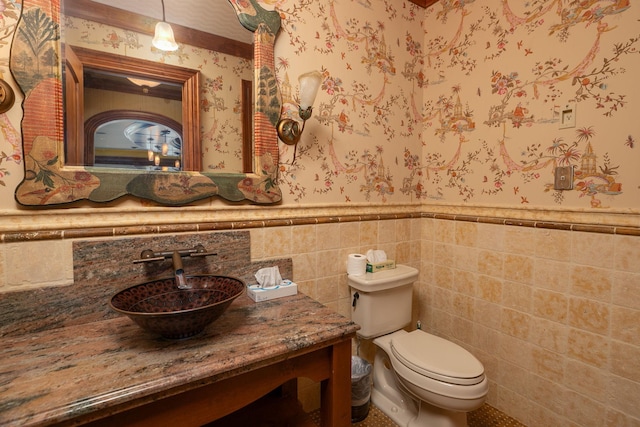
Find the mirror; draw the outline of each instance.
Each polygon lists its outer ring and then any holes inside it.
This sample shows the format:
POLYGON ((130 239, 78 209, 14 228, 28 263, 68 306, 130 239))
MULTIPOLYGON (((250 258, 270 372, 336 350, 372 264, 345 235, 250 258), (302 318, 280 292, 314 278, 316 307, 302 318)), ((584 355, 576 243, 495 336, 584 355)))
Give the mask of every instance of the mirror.
MULTIPOLYGON (((50 205, 85 200, 104 202, 131 195, 169 205, 180 205, 208 197, 219 196, 230 201, 248 200, 257 203, 274 203, 281 200, 281 193, 276 183, 278 158, 278 148, 275 127, 280 114, 280 99, 274 70, 273 47, 280 24, 280 17, 277 11, 266 11, 254 0, 245 1, 229 0, 243 26, 253 32, 254 43, 253 84, 244 81, 241 85, 243 99, 248 102, 253 98, 252 120, 241 126, 250 132, 253 125, 253 171, 244 173, 213 173, 204 168, 200 171, 164 172, 160 170, 117 169, 107 166, 72 166, 65 160, 64 131, 85 136, 84 124, 78 115, 71 115, 65 126, 61 125, 64 116, 63 97, 63 86, 75 83, 61 76, 62 45, 59 34, 58 0, 43 3, 37 0, 25 0, 12 47, 10 64, 13 75, 25 94, 23 126, 23 147, 25 166, 25 178, 16 190, 16 200, 23 205, 50 205)), ((84 0, 73 0, 74 4, 92 4, 85 13, 101 15, 100 8, 106 6, 84 0)), ((193 119, 201 111, 187 103, 181 116, 193 119)), ((183 28, 167 20, 173 26, 179 45, 183 28)), ((148 34, 152 34, 155 21, 147 20, 148 34)), ((182 123, 183 141, 190 125, 182 123)), ((165 126, 162 121, 141 119, 159 126, 165 126)), ((195 97, 207 86, 200 81, 195 97)), ((201 152, 193 153, 194 158, 200 158, 207 147, 203 146, 201 152)), ((183 80, 183 95, 188 84, 183 80)), ((158 77, 139 74, 137 77, 158 77)), ((207 41, 206 46, 213 48, 212 43, 207 41)))

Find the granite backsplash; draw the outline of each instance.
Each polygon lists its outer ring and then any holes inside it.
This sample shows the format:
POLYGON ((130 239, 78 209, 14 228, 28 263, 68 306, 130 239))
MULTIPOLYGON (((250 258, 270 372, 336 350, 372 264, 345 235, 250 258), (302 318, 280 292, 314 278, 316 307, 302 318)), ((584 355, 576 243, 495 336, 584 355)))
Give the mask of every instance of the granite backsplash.
POLYGON ((212 274, 235 276, 248 283, 255 283, 254 273, 261 268, 277 265, 283 278, 294 278, 291 258, 274 259, 251 262, 250 231, 233 231, 228 232, 208 232, 187 234, 148 236, 103 240, 79 240, 73 242, 73 263, 74 281, 73 285, 49 287, 0 294, 0 336, 12 336, 102 320, 119 315, 110 309, 108 303, 112 295, 131 285, 161 278, 173 276, 171 260, 141 263, 133 263, 146 248, 156 252, 189 249, 201 244, 208 251, 218 255, 194 258, 183 257, 185 275, 212 274))

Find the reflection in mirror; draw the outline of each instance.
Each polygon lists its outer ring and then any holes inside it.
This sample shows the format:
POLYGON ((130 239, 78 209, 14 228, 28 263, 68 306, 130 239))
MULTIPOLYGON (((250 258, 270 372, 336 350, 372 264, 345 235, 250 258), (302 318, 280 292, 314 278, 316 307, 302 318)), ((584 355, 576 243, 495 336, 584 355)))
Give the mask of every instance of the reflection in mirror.
POLYGON ((125 168, 149 170, 177 171, 182 170, 182 137, 181 125, 177 122, 163 116, 133 111, 110 111, 93 116, 87 124, 85 136, 86 146, 93 149, 86 161, 97 167, 111 167, 115 166, 125 168), (125 118, 118 120, 118 116, 125 118))
MULTIPOLYGON (((153 170, 166 170, 177 171, 182 170, 182 136, 181 113, 182 89, 180 85, 129 77, 117 74, 102 73, 98 70, 84 69, 85 100, 84 107, 85 124, 84 128, 85 154, 84 164, 99 167, 114 167, 153 170), (108 111, 100 111, 102 103, 89 104, 89 100, 110 100, 108 111), (121 104, 124 109, 115 109, 117 103, 121 104), (157 109, 161 110, 157 113, 145 112, 157 109), (138 108, 129 111, 125 108, 138 108), (94 95, 88 96, 92 90, 94 95), (169 123, 162 126, 162 122, 169 123)), ((67 164, 71 164, 67 158, 67 164)))
MULTIPOLYGON (((147 61, 151 67, 121 69, 119 82, 115 77, 115 70, 102 69, 107 61, 92 64, 93 69, 84 68, 84 82, 77 96, 65 96, 65 102, 85 101, 84 111, 71 107, 66 108, 74 114, 84 114, 85 121, 91 117, 89 113, 111 109, 123 109, 113 104, 132 104, 130 108, 154 113, 166 103, 154 102, 156 97, 167 99, 162 90, 169 83, 160 75, 149 75, 146 70, 176 67, 201 71, 200 88, 194 95, 202 99, 183 99, 183 103, 198 102, 201 123, 195 131, 184 135, 185 152, 196 152, 201 138, 203 142, 200 159, 184 164, 185 170, 220 172, 250 172, 243 160, 251 157, 250 147, 252 139, 251 127, 244 124, 251 119, 250 109, 252 98, 247 103, 242 91, 242 80, 253 80, 252 51, 250 32, 241 27, 230 4, 225 0, 218 0, 197 6, 201 0, 191 0, 184 5, 192 14, 183 16, 185 8, 166 2, 169 16, 192 27, 203 28, 200 32, 191 28, 185 29, 180 35, 181 46, 177 52, 164 52, 153 47, 148 36, 144 34, 145 26, 153 20, 155 1, 145 5, 145 1, 134 2, 122 0, 99 1, 77 0, 62 0, 62 42, 68 47, 64 52, 65 66, 63 75, 70 73, 76 75, 82 71, 68 70, 75 64, 68 56, 70 47, 98 57, 111 56, 108 63, 120 65, 122 61, 147 61), (134 99, 130 99, 137 88, 126 77, 138 80, 153 80, 162 83, 157 89, 143 84, 134 99), (211 47, 208 39, 223 36, 234 43, 231 49, 226 42, 222 51, 211 47), (200 7, 201 11, 194 15, 193 10, 200 7), (209 17, 218 21, 206 22, 209 17), (207 38, 201 40, 203 33, 207 38)), ((73 153, 83 139, 67 132, 67 152, 73 153)), ((71 157, 68 164, 92 165, 88 160, 71 157)), ((65 122, 80 126, 84 120, 66 118, 65 122)), ((182 122, 178 114, 172 118, 182 122)))
MULTIPOLYGON (((195 94, 202 94, 199 108, 183 105, 182 117, 194 117, 201 114, 215 119, 211 125, 202 124, 202 150, 191 155, 208 164, 205 153, 225 146, 229 134, 240 134, 242 130, 253 127, 253 140, 249 145, 253 152, 251 172, 209 173, 209 169, 168 173, 154 170, 115 169, 111 167, 71 166, 64 163, 63 136, 63 86, 84 86, 84 73, 66 73, 63 81, 60 73, 62 53, 59 35, 60 19, 57 10, 68 11, 67 1, 85 14, 83 21, 106 16, 128 24, 114 35, 110 24, 80 27, 81 41, 87 42, 91 35, 100 34, 100 39, 90 46, 76 46, 89 50, 103 45, 126 54, 123 58, 130 58, 131 50, 147 50, 148 56, 159 56, 166 61, 168 54, 154 51, 150 45, 156 18, 129 22, 116 13, 104 13, 107 6, 87 0, 68 0, 61 6, 58 0, 23 0, 22 14, 17 26, 12 47, 11 70, 24 93, 23 144, 25 171, 24 179, 16 189, 16 200, 23 205, 50 205, 85 200, 104 202, 131 195, 170 205, 181 205, 216 195, 230 201, 247 200, 256 203, 273 203, 281 200, 281 193, 276 183, 278 159, 278 146, 275 125, 280 115, 280 98, 275 72, 273 49, 276 35, 280 28, 280 17, 277 11, 266 11, 254 0, 229 0, 243 26, 253 32, 255 59, 252 66, 253 84, 247 84, 244 78, 233 85, 244 89, 236 99, 253 100, 253 109, 244 113, 235 110, 236 103, 224 104, 246 119, 236 128, 216 129, 220 125, 217 107, 222 104, 216 92, 220 90, 216 80, 203 77, 200 84, 195 86, 195 94), (222 136, 210 145, 212 133, 222 136)), ((236 51, 238 46, 231 41, 216 41, 200 32, 197 37, 189 38, 189 29, 172 23, 168 12, 167 20, 171 23, 181 48, 173 53, 181 59, 203 45, 208 48, 219 45, 236 51)), ((67 112, 66 132, 73 131, 78 135, 85 135, 84 118, 67 112)), ((193 148, 187 145, 188 123, 182 120, 182 155, 185 160, 182 168, 187 169, 186 153, 193 148)), ((159 81, 159 77, 139 73, 131 77, 159 81)), ((216 62, 220 56, 206 56, 206 62, 216 62)), ((128 109, 104 109, 113 113, 128 109)), ((185 87, 194 87, 183 81, 183 101, 185 87)), ((84 153, 76 153, 76 159, 84 158, 84 153)), ((164 126, 161 120, 147 120, 164 126)), ((190 9, 182 0, 180 7, 190 9)), ((74 26, 66 26, 69 20, 65 18, 65 30, 74 26)), ((244 67, 231 72, 246 71, 244 67)))
MULTIPOLYGON (((90 139, 84 136, 91 134, 100 118, 109 117, 121 119, 134 119, 125 115, 129 111, 138 118, 149 115, 157 121, 172 121, 181 128, 180 136, 183 142, 181 169, 186 170, 200 171, 202 155, 200 130, 201 126, 200 103, 200 72, 196 70, 111 54, 65 44, 65 105, 66 165, 95 165, 94 148, 90 139)), ((116 144, 116 140, 102 140, 103 148, 121 149, 127 148, 116 144)), ((111 167, 129 166, 122 159, 137 156, 131 152, 131 156, 120 156, 122 161, 111 163, 111 167)), ((170 160, 166 159, 159 162, 166 164, 170 160)), ((135 146, 130 146, 128 150, 134 150, 135 146)))

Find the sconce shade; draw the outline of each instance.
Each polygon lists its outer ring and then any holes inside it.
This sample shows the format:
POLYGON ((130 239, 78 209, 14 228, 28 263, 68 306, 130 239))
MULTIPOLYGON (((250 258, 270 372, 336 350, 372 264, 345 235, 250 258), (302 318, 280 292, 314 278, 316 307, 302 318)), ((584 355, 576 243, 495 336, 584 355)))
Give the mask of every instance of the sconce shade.
POLYGON ((305 110, 313 106, 314 102, 322 80, 322 76, 320 72, 316 71, 312 71, 299 75, 299 82, 300 85, 299 92, 300 101, 299 106, 301 110, 305 110))
POLYGON ((156 48, 165 51, 174 51, 178 49, 178 45, 175 40, 172 28, 168 23, 163 21, 159 21, 156 25, 155 30, 155 34, 152 43, 156 48))

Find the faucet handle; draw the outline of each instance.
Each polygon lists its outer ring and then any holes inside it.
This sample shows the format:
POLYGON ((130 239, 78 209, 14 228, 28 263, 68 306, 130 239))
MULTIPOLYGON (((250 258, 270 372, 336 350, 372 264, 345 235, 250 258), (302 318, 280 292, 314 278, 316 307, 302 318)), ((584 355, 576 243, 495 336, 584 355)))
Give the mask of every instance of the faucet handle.
POLYGON ((175 256, 182 257, 184 256, 199 257, 218 255, 214 252, 207 252, 203 245, 200 244, 191 249, 184 249, 155 252, 150 249, 146 249, 141 252, 140 259, 133 260, 133 263, 139 263, 159 261, 166 259, 175 259, 175 256))
POLYGON ((133 261, 133 263, 137 263, 150 262, 162 260, 164 259, 164 256, 157 256, 152 250, 148 249, 141 251, 140 259, 137 259, 133 261))
POLYGON ((193 252, 189 253, 191 257, 197 257, 214 256, 218 254, 214 252, 207 252, 203 245, 200 244, 195 246, 193 252))

